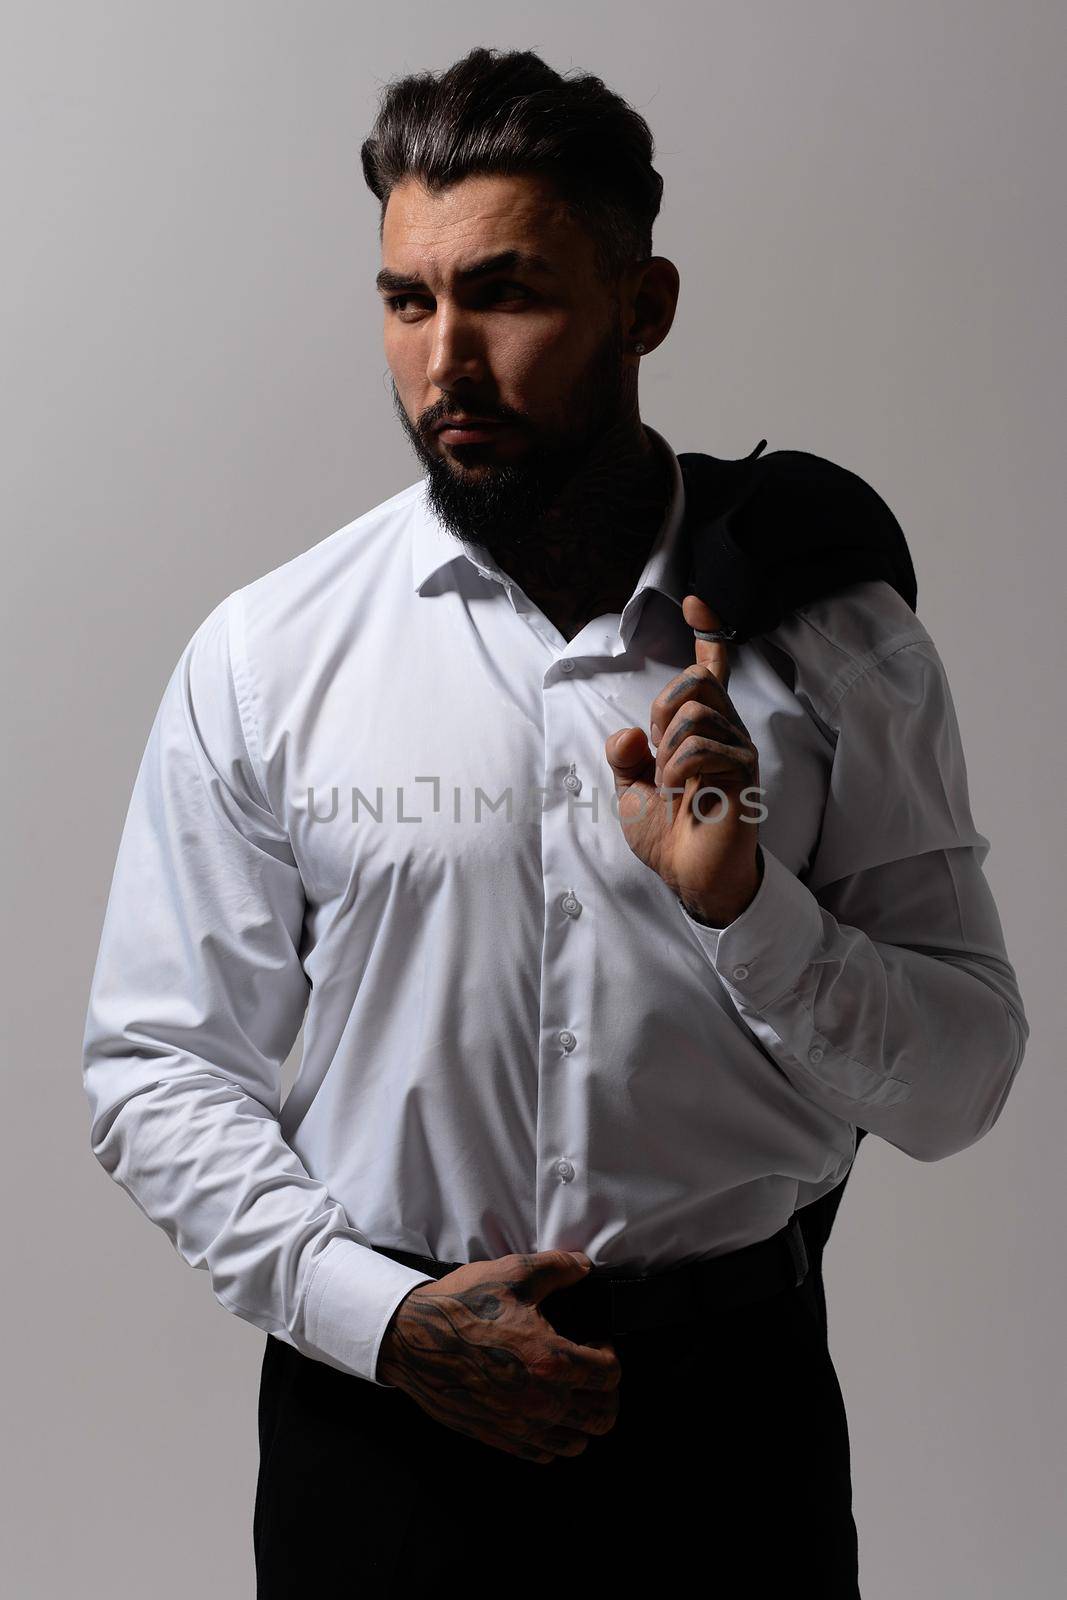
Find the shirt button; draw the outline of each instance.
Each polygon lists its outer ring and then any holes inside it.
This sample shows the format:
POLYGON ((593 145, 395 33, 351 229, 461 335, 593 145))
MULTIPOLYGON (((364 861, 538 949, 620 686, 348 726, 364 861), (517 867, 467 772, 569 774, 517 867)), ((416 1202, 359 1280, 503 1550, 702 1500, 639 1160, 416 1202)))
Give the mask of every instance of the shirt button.
POLYGON ((582 781, 577 776, 575 770, 575 763, 572 763, 570 768, 563 780, 563 785, 566 789, 575 794, 580 793, 582 786, 582 781))
POLYGON ((576 918, 580 913, 582 909, 581 905, 572 892, 568 891, 560 898, 559 905, 566 915, 576 918))
POLYGON ((567 1159, 560 1159, 555 1164, 554 1170, 561 1181, 568 1182, 574 1177, 575 1170, 572 1164, 567 1159))
POLYGON ((749 975, 749 970, 748 966, 742 964, 734 967, 732 971, 733 978, 739 980, 745 980, 749 975))
POLYGON ((820 1062, 823 1058, 824 1052, 821 1047, 816 1046, 809 1049, 808 1056, 809 1061, 816 1063, 820 1062))
POLYGON ((569 1052, 574 1049, 577 1042, 576 1037, 570 1030, 561 1030, 558 1035, 559 1042, 565 1051, 569 1052))
POLYGON ((572 658, 565 658, 560 661, 560 668, 562 672, 567 673, 573 672, 575 668, 575 664, 572 658))

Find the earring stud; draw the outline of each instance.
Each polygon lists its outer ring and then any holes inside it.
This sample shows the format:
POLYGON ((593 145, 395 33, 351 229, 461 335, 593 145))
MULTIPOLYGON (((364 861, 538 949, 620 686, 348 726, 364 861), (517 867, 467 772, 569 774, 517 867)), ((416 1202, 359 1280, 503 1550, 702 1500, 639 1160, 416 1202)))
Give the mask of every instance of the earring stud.
POLYGON ((645 353, 645 347, 643 343, 637 343, 634 348, 636 353, 639 355, 645 353))

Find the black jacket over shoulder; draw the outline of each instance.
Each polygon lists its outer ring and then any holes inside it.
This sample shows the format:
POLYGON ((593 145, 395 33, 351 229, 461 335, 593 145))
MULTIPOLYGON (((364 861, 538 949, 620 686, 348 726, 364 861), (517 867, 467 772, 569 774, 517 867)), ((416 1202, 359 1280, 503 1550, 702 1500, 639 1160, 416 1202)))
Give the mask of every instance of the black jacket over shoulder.
POLYGON ((686 521, 691 537, 691 590, 710 605, 738 641, 772 630, 794 608, 860 580, 884 579, 916 610, 917 581, 904 533, 886 503, 861 477, 826 459, 803 451, 780 450, 761 457, 766 439, 747 457, 732 461, 692 452, 679 455, 686 495, 686 521))

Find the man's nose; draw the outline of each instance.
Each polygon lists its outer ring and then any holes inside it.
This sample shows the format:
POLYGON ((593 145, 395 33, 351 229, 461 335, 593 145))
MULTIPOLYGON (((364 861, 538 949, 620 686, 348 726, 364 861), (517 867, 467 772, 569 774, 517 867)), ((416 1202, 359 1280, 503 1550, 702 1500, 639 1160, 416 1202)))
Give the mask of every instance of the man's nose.
POLYGON ((470 319, 452 309, 439 309, 435 317, 431 347, 427 363, 427 380, 443 392, 452 389, 461 378, 481 382, 485 374, 485 355, 480 338, 470 319))

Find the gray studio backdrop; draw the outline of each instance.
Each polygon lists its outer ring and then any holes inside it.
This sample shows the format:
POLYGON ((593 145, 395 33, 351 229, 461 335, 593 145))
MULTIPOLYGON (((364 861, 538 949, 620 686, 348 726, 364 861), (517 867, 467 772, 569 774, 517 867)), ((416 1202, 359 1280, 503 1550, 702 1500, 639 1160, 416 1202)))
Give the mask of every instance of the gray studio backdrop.
MULTIPOLYGON (((1003 1117, 984 1142, 941 1163, 921 1164, 873 1136, 863 1143, 826 1260, 831 1344, 849 1409, 864 1600, 1052 1600, 1064 1550, 1064 985, 1061 973, 1064 677, 1063 222, 1056 177, 1062 139, 1063 11, 1050 0, 764 3, 448 4, 35 2, 4 7, 2 288, 6 738, 6 1053, 3 1572, 18 1600, 251 1597, 259 1331, 228 1313, 92 1158, 80 1073, 80 1032, 115 851, 137 765, 166 679, 190 633, 224 595, 305 549, 420 476, 392 412, 376 297, 376 210, 357 156, 383 82, 403 71, 444 66, 475 44, 536 48, 553 66, 597 71, 651 120, 667 192, 653 247, 679 264, 683 290, 672 336, 642 367, 641 413, 678 448, 741 456, 759 440, 831 456, 869 479, 906 528, 918 572, 920 614, 946 661, 965 741, 976 824, 993 842, 987 865, 1034 1032, 1003 1117)), ((353 1485, 353 1581, 363 1537, 353 1485)), ((547 1582, 567 1586, 546 1547, 547 1582)))

